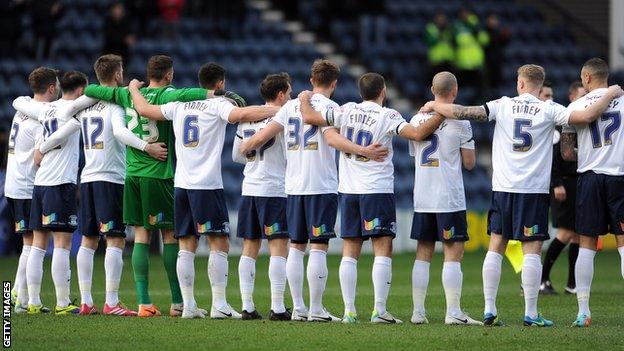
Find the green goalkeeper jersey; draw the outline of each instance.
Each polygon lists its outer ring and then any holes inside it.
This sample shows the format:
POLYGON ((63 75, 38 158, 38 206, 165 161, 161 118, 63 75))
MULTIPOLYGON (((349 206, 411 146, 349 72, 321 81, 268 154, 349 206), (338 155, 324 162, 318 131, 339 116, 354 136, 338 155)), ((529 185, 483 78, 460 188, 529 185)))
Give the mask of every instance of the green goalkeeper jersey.
MULTIPOLYGON (((155 121, 139 115, 134 108, 130 92, 127 87, 106 87, 98 85, 89 85, 85 90, 85 95, 94 98, 115 103, 125 108, 125 115, 127 127, 136 135, 149 143, 160 142, 165 143, 170 151, 166 161, 158 161, 143 151, 128 147, 126 151, 127 175, 163 179, 169 179, 174 177, 173 165, 174 161, 174 135, 171 121, 155 121)), ((153 88, 144 87, 140 89, 141 93, 150 104, 160 105, 175 101, 185 102, 206 99, 208 90, 199 88, 190 88, 176 89, 172 86, 153 88)))

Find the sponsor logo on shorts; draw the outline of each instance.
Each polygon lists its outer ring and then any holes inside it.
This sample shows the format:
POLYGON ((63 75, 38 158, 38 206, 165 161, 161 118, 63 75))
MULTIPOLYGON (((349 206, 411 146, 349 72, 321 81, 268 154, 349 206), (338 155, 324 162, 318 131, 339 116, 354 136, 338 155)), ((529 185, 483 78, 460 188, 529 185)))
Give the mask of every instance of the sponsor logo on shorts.
POLYGON ((17 232, 22 231, 26 229, 26 223, 23 219, 15 223, 15 231, 17 232))
POLYGON ((201 223, 197 223, 197 232, 200 234, 202 234, 212 230, 213 228, 211 220, 206 222, 202 224, 201 223))
POLYGON ((106 223, 104 223, 100 222, 99 227, 99 231, 102 233, 106 233, 110 231, 114 228, 114 221, 110 221, 106 223))
POLYGON ((274 234, 280 231, 280 227, 279 223, 275 223, 270 226, 264 226, 264 232, 266 236, 269 236, 274 234))
POLYGON ((368 221, 364 220, 364 229, 369 231, 374 229, 378 229, 381 225, 381 221, 379 218, 375 218, 370 221, 368 221))
POLYGON ((58 220, 58 216, 56 213, 52 213, 48 215, 42 215, 42 224, 44 225, 48 225, 54 223, 58 220))
POLYGON ((529 237, 533 236, 539 233, 539 226, 537 225, 533 225, 535 226, 528 227, 524 226, 524 236, 529 237))
POLYGON ((318 227, 312 226, 312 235, 316 237, 318 237, 322 235, 327 232, 327 229, 325 224, 322 224, 322 225, 318 227))
POLYGON ((455 228, 453 225, 449 230, 443 229, 442 233, 445 240, 449 240, 453 238, 455 235, 455 228))
POLYGON ((148 215, 148 221, 150 225, 155 225, 160 223, 164 221, 164 213, 161 212, 156 215, 148 215))

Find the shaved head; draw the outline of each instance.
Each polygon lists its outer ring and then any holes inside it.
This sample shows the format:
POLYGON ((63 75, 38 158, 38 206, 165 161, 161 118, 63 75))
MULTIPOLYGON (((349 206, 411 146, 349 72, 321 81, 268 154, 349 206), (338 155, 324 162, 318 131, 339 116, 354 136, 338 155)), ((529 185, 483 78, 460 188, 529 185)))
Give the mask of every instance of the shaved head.
POLYGON ((608 77, 609 73, 609 68, 606 62, 599 58, 593 58, 584 63, 582 70, 584 71, 595 79, 601 81, 606 81, 608 77))
POLYGON ((457 86, 457 80, 455 76, 451 73, 447 71, 437 73, 433 78, 432 83, 432 93, 435 95, 443 96, 445 97, 450 95, 457 86))

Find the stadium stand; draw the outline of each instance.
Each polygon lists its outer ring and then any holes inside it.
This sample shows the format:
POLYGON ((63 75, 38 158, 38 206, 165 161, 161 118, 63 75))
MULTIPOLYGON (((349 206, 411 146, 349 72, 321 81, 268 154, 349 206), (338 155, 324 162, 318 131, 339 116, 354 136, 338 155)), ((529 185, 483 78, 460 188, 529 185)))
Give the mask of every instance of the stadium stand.
MULTIPOLYGON (((234 40, 218 36, 220 24, 192 15, 179 23, 177 40, 164 40, 157 34, 159 22, 157 18, 149 21, 146 32, 155 34, 140 39, 131 49, 131 58, 124 72, 127 78, 144 77, 145 64, 149 56, 160 52, 172 56, 175 63, 174 85, 181 87, 197 85, 196 73, 201 63, 215 60, 227 69, 227 88, 237 92, 251 103, 261 103, 257 85, 266 74, 282 71, 292 74, 294 94, 309 87, 309 68, 312 61, 322 56, 312 44, 296 44, 282 21, 264 21, 257 10, 247 4, 245 17, 234 40)), ((465 2, 456 0, 435 3, 427 0, 386 0, 383 12, 373 15, 364 15, 359 22, 337 18, 332 20, 329 30, 330 40, 350 58, 390 78, 405 96, 417 102, 427 98, 426 69, 426 49, 423 39, 424 27, 436 11, 441 9, 453 17, 465 2), (374 40, 358 33, 373 33, 374 40)), ((566 28, 544 26, 539 13, 532 8, 507 0, 468 1, 472 9, 481 19, 489 12, 497 13, 501 19, 512 31, 512 40, 505 50, 504 85, 491 92, 492 96, 515 94, 515 70, 521 63, 534 62, 545 66, 548 79, 553 82, 557 101, 564 102, 568 84, 577 78, 580 64, 594 53, 576 45, 566 28), (525 45, 529 41, 537 44, 525 45)), ((75 69, 87 73, 93 83, 92 63, 102 52, 104 16, 113 0, 76 0, 65 2, 65 12, 58 24, 58 37, 52 50, 52 59, 40 63, 26 57, 0 59, 0 122, 7 127, 14 112, 10 103, 15 96, 31 94, 25 78, 34 67, 43 64, 63 70, 75 69)), ((398 208, 410 208, 412 203, 413 175, 413 161, 408 154, 407 142, 396 140, 395 145, 395 184, 398 208)), ((464 174, 469 209, 486 210, 489 202, 491 183, 486 164, 464 174)), ((242 168, 229 159, 234 128, 228 128, 223 160, 223 178, 229 180, 225 188, 230 208, 235 210, 242 179, 242 168)), ((298 0, 300 17, 306 19, 306 25, 315 32, 322 32, 316 0, 298 0)), ((344 73, 334 98, 339 104, 359 99, 355 80, 344 73)), ((494 127, 488 124, 473 124, 475 139, 481 150, 487 150, 494 127)), ((463 89, 459 97, 460 104, 475 95, 474 91, 463 89)), ((407 119, 411 118, 411 111, 402 111, 407 119)))

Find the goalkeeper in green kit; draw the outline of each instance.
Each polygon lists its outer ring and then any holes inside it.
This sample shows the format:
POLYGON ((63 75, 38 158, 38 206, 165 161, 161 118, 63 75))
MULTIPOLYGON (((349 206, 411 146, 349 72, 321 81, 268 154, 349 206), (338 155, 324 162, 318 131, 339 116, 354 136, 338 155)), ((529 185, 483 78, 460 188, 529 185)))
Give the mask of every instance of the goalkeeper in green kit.
MULTIPOLYGON (((142 151, 128 147, 126 151, 127 169, 124 189, 123 210, 124 223, 135 227, 135 242, 132 257, 132 262, 139 306, 138 315, 142 317, 160 316, 160 311, 152 302, 149 295, 149 247, 151 230, 160 229, 163 242, 163 259, 172 295, 172 302, 169 314, 173 316, 181 316, 183 308, 182 299, 176 272, 176 263, 178 252, 178 244, 173 234, 173 209, 174 179, 173 154, 169 153, 166 161, 158 161, 142 151)), ((140 138, 150 143, 162 143, 173 149, 174 137, 171 121, 154 121, 138 115, 134 109, 130 93, 127 88, 114 88, 91 85, 84 90, 86 96, 115 103, 125 108, 127 128, 140 138)), ((157 55, 149 59, 147 69, 148 86, 140 90, 148 102, 159 105, 174 101, 187 101, 204 100, 213 96, 215 91, 198 88, 175 89, 171 84, 173 77, 173 61, 169 56, 157 55)), ((233 93, 225 93, 238 105, 244 105, 244 100, 233 93)))

